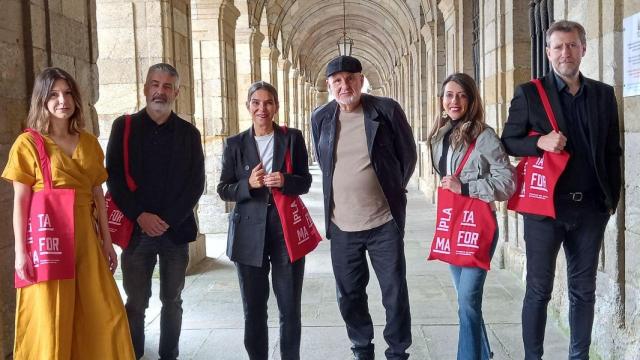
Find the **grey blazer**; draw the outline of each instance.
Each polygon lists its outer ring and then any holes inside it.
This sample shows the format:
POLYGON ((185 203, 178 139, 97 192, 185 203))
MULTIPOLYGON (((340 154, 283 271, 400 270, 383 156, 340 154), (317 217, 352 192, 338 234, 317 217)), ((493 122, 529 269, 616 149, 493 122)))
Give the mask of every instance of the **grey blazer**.
MULTIPOLYGON (((461 182, 469 184, 469 196, 490 203, 495 210, 494 201, 504 201, 509 199, 516 189, 516 172, 509 159, 497 135, 491 127, 487 127, 476 139, 476 145, 462 171, 459 178, 461 182)), ((432 164, 437 164, 442 154, 442 140, 447 131, 451 128, 451 124, 447 123, 435 134, 430 143, 432 164)), ((461 162, 469 146, 464 145, 452 151, 448 166, 449 174, 439 174, 442 176, 449 175, 455 171, 461 162)))

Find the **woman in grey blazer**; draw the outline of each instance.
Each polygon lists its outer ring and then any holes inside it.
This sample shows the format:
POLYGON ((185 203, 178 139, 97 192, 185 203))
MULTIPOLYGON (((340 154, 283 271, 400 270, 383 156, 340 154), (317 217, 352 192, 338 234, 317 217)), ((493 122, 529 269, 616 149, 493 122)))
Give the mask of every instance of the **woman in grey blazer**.
POLYGON ((312 179, 308 167, 308 156, 302 134, 299 130, 282 128, 273 122, 273 117, 278 111, 278 94, 273 86, 260 80, 250 86, 246 105, 252 117, 252 127, 227 139, 223 155, 221 175, 217 190, 223 200, 237 203, 230 215, 227 254, 237 267, 245 319, 244 344, 251 360, 266 360, 268 355, 267 301, 269 296, 269 273, 271 267, 273 286, 280 314, 280 350, 282 360, 296 360, 300 359, 301 315, 301 297, 304 269, 304 258, 291 263, 286 249, 281 222, 273 200, 271 188, 279 188, 283 194, 300 195, 308 192, 312 179), (285 152, 290 149, 293 173, 285 173, 285 152))
MULTIPOLYGON (((485 123, 482 103, 474 80, 468 74, 456 73, 449 76, 443 83, 440 96, 441 112, 428 139, 433 167, 441 178, 441 186, 455 193, 479 199, 488 203, 495 210, 494 201, 505 201, 515 192, 515 169, 511 164, 494 130, 485 123), (469 146, 473 141, 477 142, 459 177, 452 176, 461 162, 469 146)), ((492 357, 482 316, 482 302, 483 288, 487 273, 484 269, 472 267, 462 267, 450 265, 452 276, 458 299, 460 325, 457 358, 461 360, 486 360, 492 357)), ((490 252, 492 256, 498 239, 497 225, 490 252)))

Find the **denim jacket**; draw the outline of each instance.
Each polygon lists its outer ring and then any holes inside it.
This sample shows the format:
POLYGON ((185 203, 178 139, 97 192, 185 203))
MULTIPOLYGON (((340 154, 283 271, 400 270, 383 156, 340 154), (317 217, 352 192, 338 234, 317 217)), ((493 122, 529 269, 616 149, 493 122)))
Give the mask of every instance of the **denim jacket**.
MULTIPOLYGON (((491 127, 487 127, 477 138, 475 147, 460 174, 459 179, 463 184, 468 184, 469 196, 491 204, 492 209, 495 209, 494 201, 504 201, 509 199, 516 189, 516 172, 509 159, 497 135, 491 127)), ((438 163, 442 153, 442 141, 444 136, 451 127, 451 123, 446 123, 436 134, 430 142, 432 160, 432 164, 438 163)), ((440 174, 440 176, 451 175, 459 166, 467 150, 468 145, 464 145, 454 150, 449 158, 448 174, 440 174)))

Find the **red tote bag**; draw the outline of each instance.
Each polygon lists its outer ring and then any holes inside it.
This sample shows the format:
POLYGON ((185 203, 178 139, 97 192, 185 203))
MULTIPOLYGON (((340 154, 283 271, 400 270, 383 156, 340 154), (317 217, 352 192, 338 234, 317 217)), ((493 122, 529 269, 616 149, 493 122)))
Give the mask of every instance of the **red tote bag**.
MULTIPOLYGON (((507 204, 508 209, 522 213, 547 216, 555 219, 556 215, 554 203, 554 195, 555 187, 559 178, 564 170, 569 160, 570 156, 566 151, 555 153, 545 151, 542 157, 531 156, 522 158, 516 168, 517 175, 516 186, 516 191, 507 204)), ((559 131, 557 123, 546 93, 539 79, 531 80, 535 85, 543 104, 545 111, 554 131, 559 131)), ((533 132, 528 135, 539 135, 533 132)))
MULTIPOLYGON (((478 267, 486 270, 490 270, 490 251, 496 229, 495 220, 489 204, 481 200, 454 193, 439 186, 438 193, 436 227, 428 260, 439 260, 453 265, 465 267, 478 267)), ((459 176, 463 168, 475 146, 475 140, 469 147, 454 176, 459 176)))
MULTIPOLYGON (((280 189, 274 188, 272 191, 273 198, 282 224, 285 242, 290 259, 292 263, 303 257, 315 249, 322 239, 310 215, 308 210, 298 195, 287 195, 282 193, 280 189)), ((285 165, 287 173, 291 174, 293 171, 290 151, 287 149, 285 153, 285 165)), ((286 135, 286 127, 283 127, 284 131, 286 135)))
POLYGON ((32 194, 26 231, 26 250, 32 261, 34 272, 34 282, 27 281, 19 278, 17 274, 14 275, 15 287, 20 288, 44 281, 53 280, 73 279, 75 275, 75 232, 74 215, 75 189, 61 189, 53 188, 51 172, 50 158, 46 152, 44 140, 38 132, 32 129, 27 129, 34 140, 39 158, 44 185, 43 189, 32 194))
MULTIPOLYGON (((127 218, 114 201, 109 191, 105 195, 109 231, 111 235, 112 243, 117 245, 124 249, 128 247, 134 228, 134 224, 131 220, 127 218)), ((123 154, 125 178, 129 190, 133 192, 137 189, 137 185, 134 180, 130 175, 129 166, 129 147, 130 127, 131 119, 130 115, 126 115, 125 120, 125 124, 123 140, 123 154)))

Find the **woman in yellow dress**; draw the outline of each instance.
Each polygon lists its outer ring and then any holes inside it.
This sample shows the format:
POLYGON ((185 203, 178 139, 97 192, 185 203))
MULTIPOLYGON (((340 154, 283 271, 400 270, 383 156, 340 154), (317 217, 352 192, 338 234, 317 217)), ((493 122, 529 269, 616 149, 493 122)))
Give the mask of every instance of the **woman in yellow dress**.
MULTIPOLYGON (((50 158, 53 188, 75 188, 75 279, 43 281, 17 290, 14 354, 15 360, 30 359, 133 359, 134 355, 125 310, 112 274, 117 266, 117 259, 109 234, 102 184, 108 178, 103 163, 104 156, 96 137, 82 130, 84 122, 81 99, 76 83, 69 74, 59 68, 47 68, 35 79, 27 125, 43 135, 47 152, 50 158)), ((13 145, 2 177, 13 183, 14 193, 13 223, 15 240, 15 269, 18 277, 32 281, 34 274, 32 261, 26 251, 26 228, 32 193, 43 189, 43 180, 35 144, 30 135, 26 133, 19 136, 13 145)))

